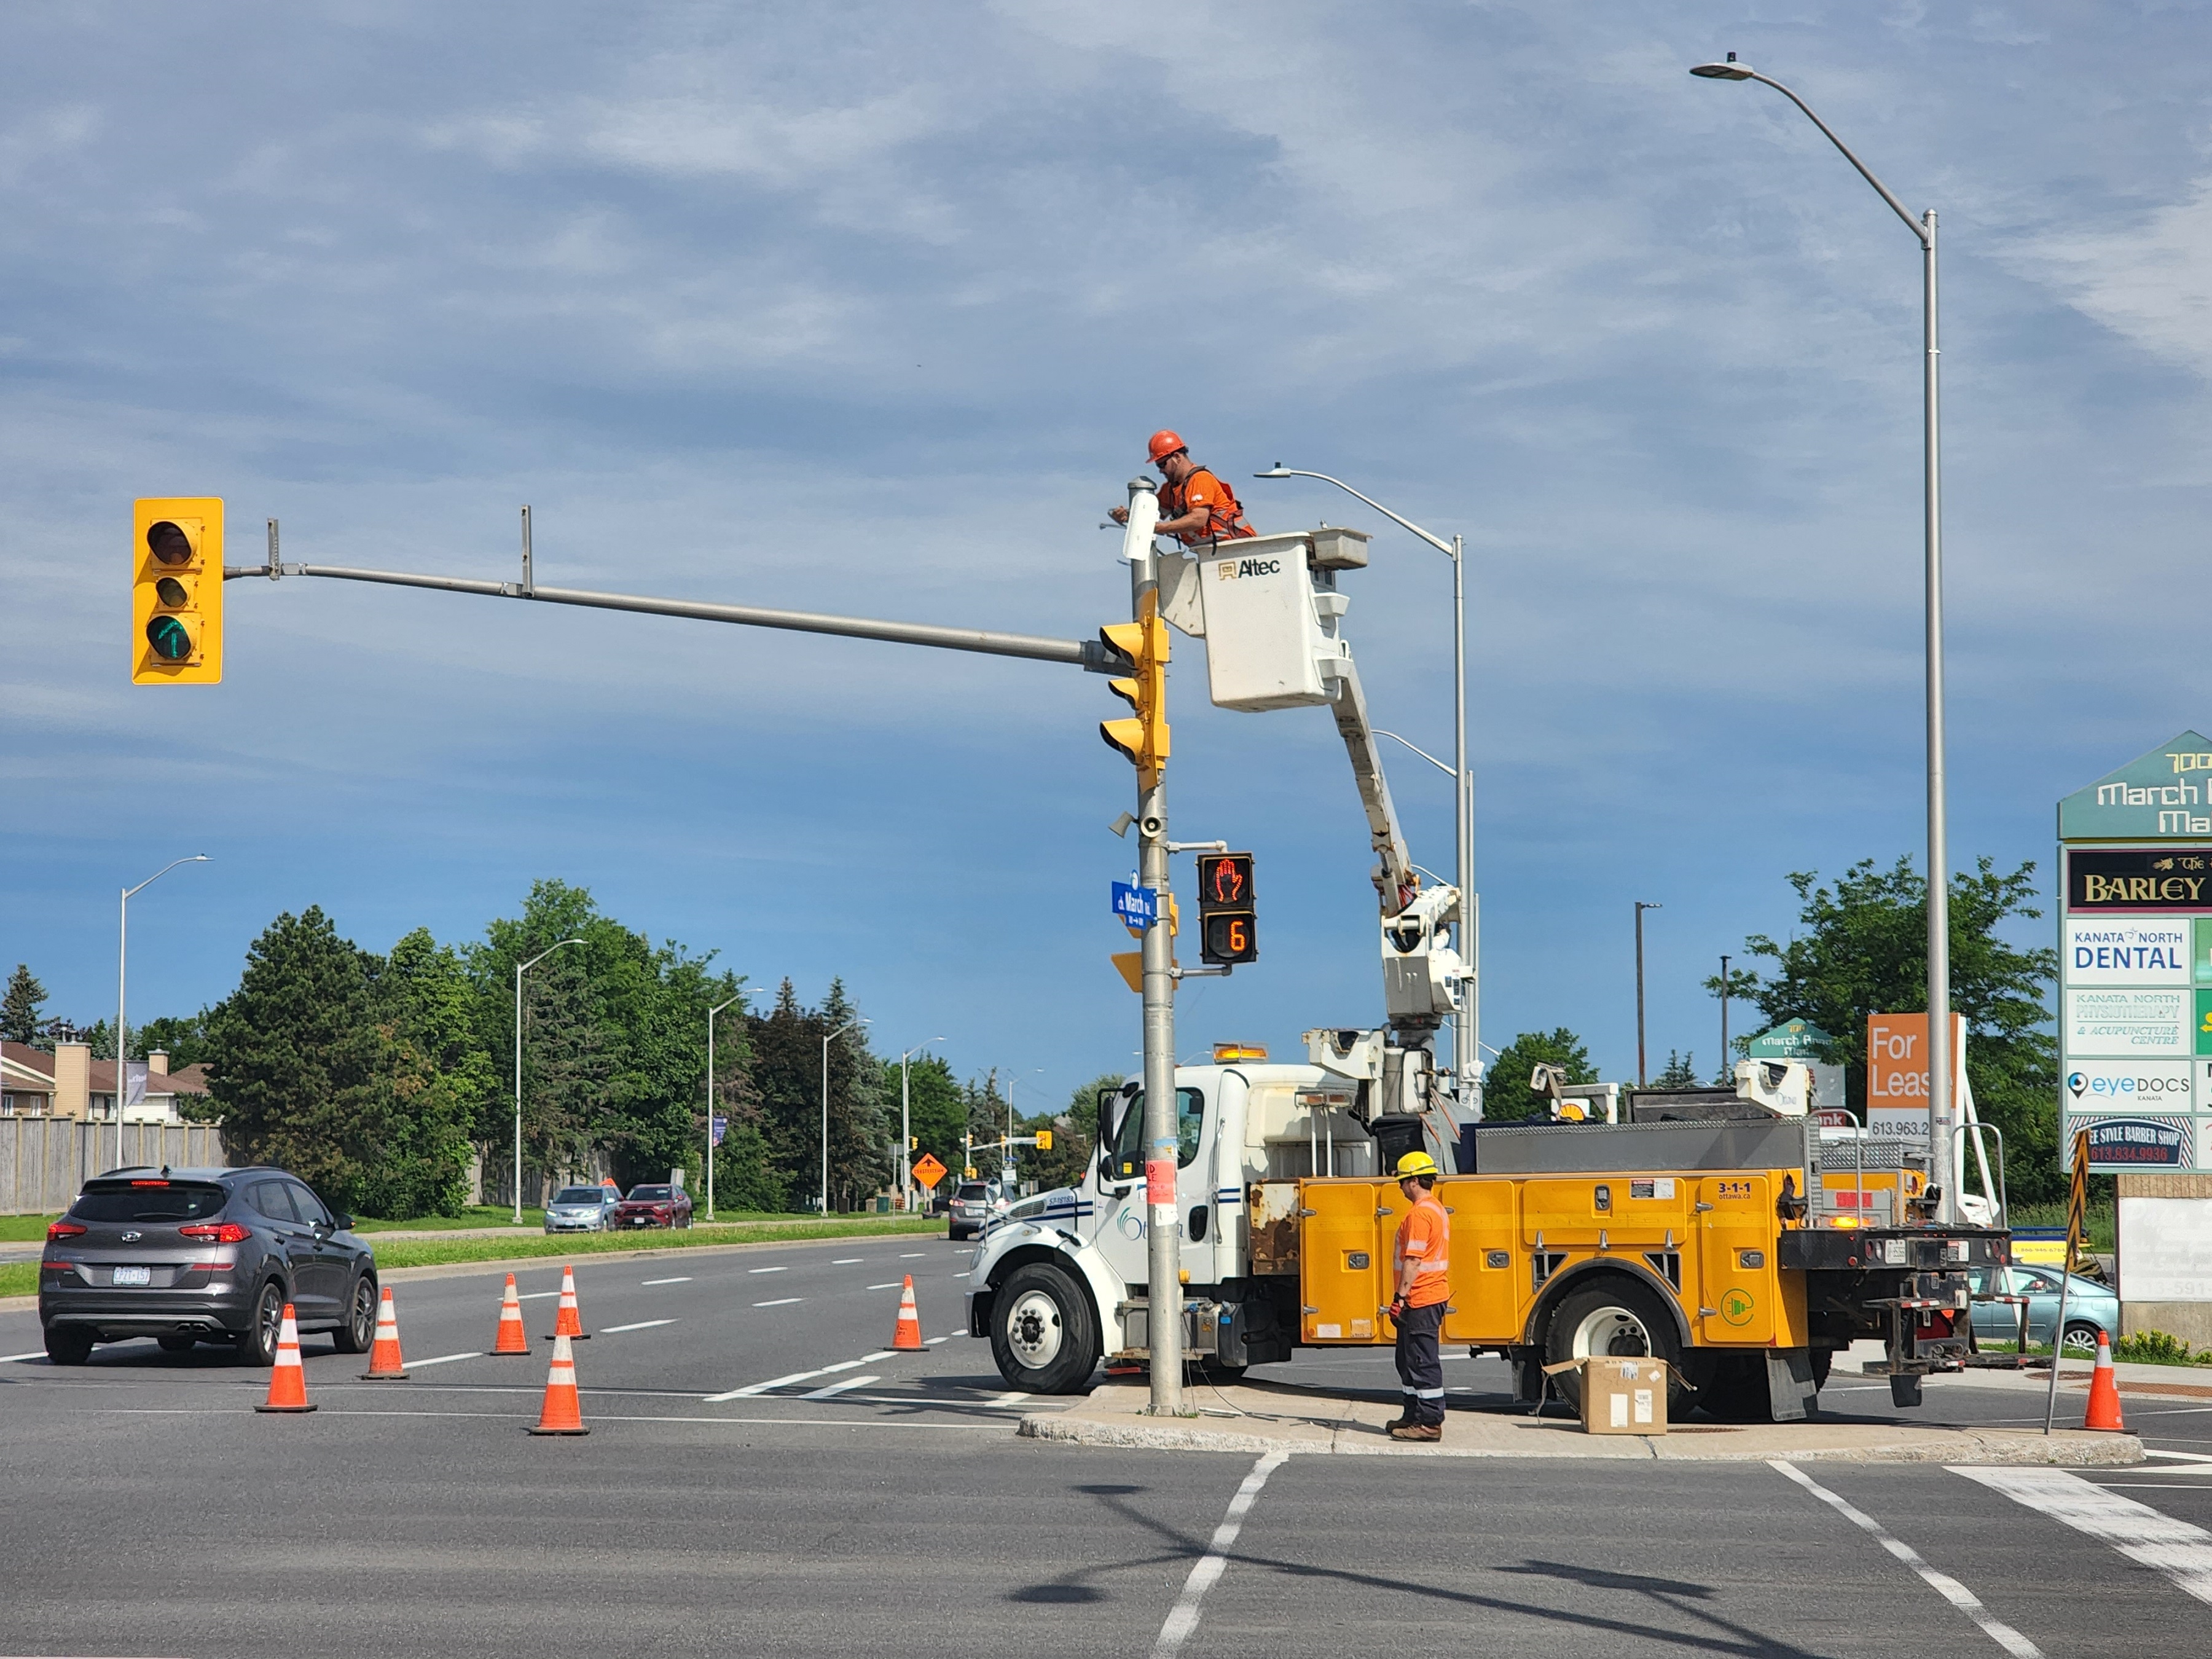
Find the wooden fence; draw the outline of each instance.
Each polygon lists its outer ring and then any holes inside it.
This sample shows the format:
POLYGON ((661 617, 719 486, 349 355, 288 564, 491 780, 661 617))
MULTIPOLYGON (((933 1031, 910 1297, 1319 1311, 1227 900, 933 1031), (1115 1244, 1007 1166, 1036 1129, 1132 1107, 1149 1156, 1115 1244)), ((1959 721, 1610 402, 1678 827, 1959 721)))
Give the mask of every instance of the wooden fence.
POLYGON ((0 1214, 51 1213, 67 1208, 85 1179, 119 1165, 184 1168, 225 1167, 227 1159, 218 1126, 193 1124, 125 1123, 122 1127, 122 1157, 116 1157, 116 1126, 58 1118, 0 1118, 0 1214))

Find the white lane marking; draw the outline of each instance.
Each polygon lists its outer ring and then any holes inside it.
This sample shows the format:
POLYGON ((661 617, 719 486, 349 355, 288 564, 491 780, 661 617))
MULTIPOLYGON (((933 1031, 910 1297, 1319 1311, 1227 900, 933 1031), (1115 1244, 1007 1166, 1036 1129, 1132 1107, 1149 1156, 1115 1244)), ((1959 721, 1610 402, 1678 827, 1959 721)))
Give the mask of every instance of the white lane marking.
POLYGON ((925 1340, 925 1346, 935 1346, 950 1340, 948 1336, 939 1336, 925 1340))
MULTIPOLYGON (((805 1417, 764 1419, 594 1413, 594 1421, 658 1422, 816 1429, 830 1427, 916 1429, 1004 1434, 1003 1425, 995 1424, 918 1422, 904 1417, 896 1419, 825 1419, 805 1417)), ((336 1414, 397 1418, 455 1418, 512 1420, 511 1413, 336 1408, 336 1414)), ((240 1407, 181 1408, 94 1408, 100 1415, 234 1415, 248 1408, 240 1407)))
POLYGON ((787 1266, 774 1266, 748 1270, 749 1274, 756 1275, 784 1272, 787 1270, 787 1266))
POLYGON ((864 1364, 895 1358, 895 1351, 877 1351, 863 1356, 858 1363, 864 1364))
POLYGON ((854 1389, 880 1381, 879 1376, 863 1375, 846 1378, 799 1396, 801 1401, 816 1401, 828 1399, 854 1389))
POLYGON ((891 1281, 865 1287, 869 1291, 879 1291, 902 1287, 903 1281, 891 1281))
POLYGON ((409 1360, 405 1362, 407 1368, 410 1370, 483 1357, 482 1351, 472 1351, 468 1352, 454 1353, 432 1358, 409 1360))
POLYGON ((921 1252, 913 1252, 911 1253, 902 1253, 900 1259, 925 1259, 929 1253, 921 1252))
POLYGON ((1291 1455, 1280 1449, 1262 1455, 1239 1486, 1210 1543, 1207 1553, 1194 1565, 1179 1599, 1165 1620, 1153 1650, 1155 1659, 1171 1659, 1197 1628, 1202 1598, 1225 1570, 1227 1553, 1235 1542, 1245 1518, 1268 1478, 1291 1455))
POLYGON ((833 1259, 830 1265, 860 1265, 866 1261, 862 1258, 850 1258, 847 1259, 833 1259))
POLYGON ((2101 1486, 2062 1469, 1959 1467, 1950 1471, 1987 1486, 2075 1530, 2106 1542, 2126 1559, 2163 1573, 2184 1592, 2203 1602, 2212 1604, 2212 1532, 2166 1515, 2137 1501, 2111 1495, 2101 1486))
POLYGON ((550 1291, 521 1294, 517 1297, 518 1301, 526 1301, 535 1299, 547 1299, 558 1297, 561 1293, 557 1289, 550 1291))
POLYGON ((792 1304, 801 1301, 805 1298, 793 1297, 757 1302, 752 1305, 757 1308, 765 1308, 792 1304))
POLYGON ((987 1402, 989 1406, 1001 1407, 1013 1406, 1027 1400, 1030 1397, 1027 1391, 1011 1391, 1003 1394, 987 1402))
POLYGON ((47 1358, 46 1352, 43 1349, 8 1356, 0 1356, 0 1363, 17 1363, 47 1358))
POLYGON ((823 1375, 823 1371, 816 1370, 788 1375, 704 1398, 703 1403, 718 1403, 738 1398, 757 1396, 781 1388, 823 1375))
POLYGON ((852 1370, 866 1363, 869 1363, 866 1358, 860 1359, 849 1360, 823 1367, 817 1374, 822 1375, 830 1375, 852 1370))
POLYGON ((2177 1450, 2166 1450, 2146 1448, 2145 1452, 2146 1456, 2175 1459, 2193 1462, 2212 1464, 2212 1455, 2177 1450))
POLYGON ((1934 1569, 1912 1547, 1891 1535, 1872 1517, 1815 1481, 1786 1460, 1772 1459, 1769 1465, 1827 1504, 1879 1542, 1893 1557, 1908 1566, 1934 1589, 1976 1623, 1993 1641, 2019 1659, 2044 1659, 2041 1650, 2021 1632, 1991 1616, 1980 1601, 1960 1582, 1934 1569))
POLYGON ((620 1334, 669 1325, 678 1322, 673 1318, 663 1318, 611 1327, 602 1327, 601 1334, 620 1334))
POLYGON ((655 1286, 690 1282, 693 1282, 690 1275, 653 1279, 641 1282, 643 1286, 655 1286))

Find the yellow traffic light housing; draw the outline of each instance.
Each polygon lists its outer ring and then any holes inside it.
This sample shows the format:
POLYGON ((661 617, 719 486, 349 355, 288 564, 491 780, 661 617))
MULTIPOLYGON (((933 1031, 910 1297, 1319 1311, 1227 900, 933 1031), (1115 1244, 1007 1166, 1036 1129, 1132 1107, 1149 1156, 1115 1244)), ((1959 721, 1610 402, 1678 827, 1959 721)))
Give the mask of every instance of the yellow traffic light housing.
POLYGON ((223 502, 221 498, 143 498, 134 502, 132 571, 131 678, 135 684, 210 684, 221 682, 222 655, 223 502))
POLYGON ((1052 1149, 1054 1139, 1054 1133, 1049 1127, 1043 1127, 1037 1130, 1036 1136, 1036 1144, 1038 1151, 1048 1151, 1052 1149))
POLYGON ((1130 705, 1135 718, 1101 722, 1100 732, 1104 741, 1138 767, 1141 788, 1155 787, 1170 752, 1170 727, 1166 714, 1165 668, 1171 651, 1169 625, 1158 615, 1156 593, 1147 591, 1141 599, 1139 619, 1127 623, 1108 624, 1100 629, 1100 639, 1130 670, 1128 677, 1109 680, 1109 689, 1130 705))

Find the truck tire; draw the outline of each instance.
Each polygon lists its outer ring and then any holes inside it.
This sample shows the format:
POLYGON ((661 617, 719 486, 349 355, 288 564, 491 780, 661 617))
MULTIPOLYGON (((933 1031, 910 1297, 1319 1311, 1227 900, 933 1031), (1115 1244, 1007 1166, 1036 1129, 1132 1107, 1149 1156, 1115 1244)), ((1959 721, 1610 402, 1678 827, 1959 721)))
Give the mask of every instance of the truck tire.
POLYGON ((1764 1352, 1709 1353, 1698 1385, 1697 1405, 1707 1414, 1723 1422, 1761 1422, 1771 1419, 1771 1405, 1764 1352))
POLYGON ((989 1334, 994 1358, 1008 1387, 1034 1394, 1067 1394, 1079 1391, 1088 1383, 1100 1358, 1100 1339, 1087 1293, 1071 1274, 1051 1262, 1033 1261, 1018 1267, 997 1290, 992 1304, 989 1334))
MULTIPOLYGON (((1594 1283, 1570 1291, 1554 1309, 1547 1331, 1544 1356, 1547 1365, 1590 1357, 1649 1357, 1667 1362, 1669 1367, 1668 1411, 1670 1419, 1687 1413, 1692 1398, 1682 1372, 1682 1352, 1673 1317, 1653 1292, 1632 1279, 1609 1274, 1594 1283)), ((1565 1370, 1550 1378, 1553 1393, 1579 1414, 1582 1404, 1579 1376, 1565 1370)))

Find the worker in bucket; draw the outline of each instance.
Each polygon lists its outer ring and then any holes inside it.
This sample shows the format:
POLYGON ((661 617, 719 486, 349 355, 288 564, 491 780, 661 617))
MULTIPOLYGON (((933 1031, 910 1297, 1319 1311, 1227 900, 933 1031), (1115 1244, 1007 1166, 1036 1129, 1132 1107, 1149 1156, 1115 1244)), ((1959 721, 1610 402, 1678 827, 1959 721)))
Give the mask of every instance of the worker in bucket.
POLYGON ((1444 1417, 1444 1395, 1439 1338, 1449 1292, 1449 1218, 1433 1191, 1439 1168, 1427 1151, 1413 1151, 1402 1156, 1395 1165, 1400 1188, 1411 1208, 1399 1224, 1395 1244, 1395 1297, 1384 1310, 1396 1328, 1395 1360, 1404 1398, 1404 1413, 1384 1426, 1393 1440, 1439 1442, 1444 1417))
MULTIPOLYGON (((1158 468, 1165 481, 1158 495, 1160 516, 1155 533, 1174 537, 1186 547, 1206 542, 1249 538, 1256 533, 1243 522, 1241 505, 1231 489, 1212 471, 1192 462, 1182 437, 1170 429, 1153 433, 1148 446, 1150 463, 1158 468)), ((1127 507, 1116 506, 1110 514, 1116 523, 1127 523, 1127 507)))

